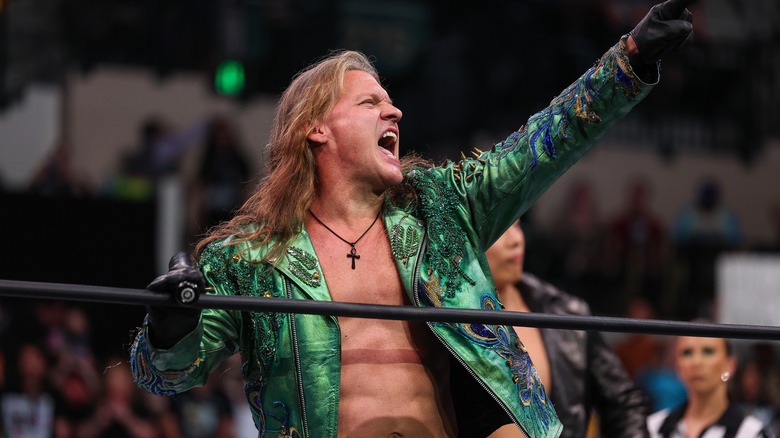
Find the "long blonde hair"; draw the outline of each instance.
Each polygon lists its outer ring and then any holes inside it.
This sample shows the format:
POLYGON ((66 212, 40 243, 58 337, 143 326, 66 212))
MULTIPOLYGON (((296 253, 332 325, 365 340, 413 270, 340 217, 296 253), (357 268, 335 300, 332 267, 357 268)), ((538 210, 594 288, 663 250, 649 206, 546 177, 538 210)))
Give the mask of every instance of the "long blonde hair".
POLYGON ((208 235, 198 243, 195 253, 199 255, 209 243, 230 236, 236 236, 230 243, 253 242, 252 248, 272 243, 271 249, 260 262, 277 259, 301 229, 307 209, 311 203, 314 195, 315 173, 315 160, 306 139, 314 128, 315 123, 328 115, 341 95, 345 73, 351 70, 365 71, 380 81, 377 71, 365 55, 354 51, 339 51, 331 54, 297 74, 280 98, 269 142, 266 147, 268 160, 266 174, 255 193, 248 199, 231 220, 209 231, 208 235))

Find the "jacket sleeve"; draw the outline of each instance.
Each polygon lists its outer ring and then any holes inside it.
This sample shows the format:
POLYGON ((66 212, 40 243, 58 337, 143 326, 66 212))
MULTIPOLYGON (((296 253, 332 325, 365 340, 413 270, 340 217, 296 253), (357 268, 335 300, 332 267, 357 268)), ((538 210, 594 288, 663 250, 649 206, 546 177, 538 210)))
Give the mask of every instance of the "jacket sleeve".
POLYGON ((649 437, 646 421, 649 411, 649 406, 644 395, 627 374, 619 359, 605 342, 599 332, 588 332, 588 377, 594 400, 594 405, 599 415, 601 435, 606 438, 643 437, 649 437))
MULTIPOLYGON (((241 312, 216 309, 204 309, 196 328, 172 347, 168 349, 156 348, 148 338, 148 316, 131 346, 130 357, 131 371, 138 386, 152 393, 160 395, 170 395, 185 391, 195 386, 204 386, 210 372, 218 366, 223 360, 237 352, 241 333, 241 312)), ((222 248, 213 245, 204 252, 201 262, 201 269, 213 294, 231 295, 237 291, 236 275, 230 275, 228 249, 222 248)))
POLYGON ((555 180, 584 155, 609 127, 626 114, 650 92, 652 86, 641 81, 631 68, 627 55, 624 35, 597 63, 553 100, 548 107, 530 117, 524 126, 487 152, 477 150, 472 157, 463 156, 459 163, 448 162, 435 170, 447 185, 455 188, 463 206, 469 210, 462 213, 472 218, 472 227, 478 230, 480 241, 488 248, 555 180))

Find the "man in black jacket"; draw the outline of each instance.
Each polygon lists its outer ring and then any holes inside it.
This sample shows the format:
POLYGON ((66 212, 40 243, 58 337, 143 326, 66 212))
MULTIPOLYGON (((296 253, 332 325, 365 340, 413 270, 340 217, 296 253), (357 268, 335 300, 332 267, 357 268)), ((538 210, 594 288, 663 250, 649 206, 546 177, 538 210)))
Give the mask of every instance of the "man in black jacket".
MULTIPOLYGON (((536 367, 564 428, 561 437, 583 437, 587 435, 590 417, 593 410, 598 414, 601 437, 647 437, 646 418, 648 412, 645 398, 625 371, 620 361, 598 333, 573 330, 541 329, 530 327, 515 327, 536 367)), ((527 273, 523 273, 523 261, 525 253, 525 237, 518 222, 508 229, 486 252, 487 257, 499 296, 506 310, 575 315, 590 315, 589 306, 580 299, 565 293, 527 273)))

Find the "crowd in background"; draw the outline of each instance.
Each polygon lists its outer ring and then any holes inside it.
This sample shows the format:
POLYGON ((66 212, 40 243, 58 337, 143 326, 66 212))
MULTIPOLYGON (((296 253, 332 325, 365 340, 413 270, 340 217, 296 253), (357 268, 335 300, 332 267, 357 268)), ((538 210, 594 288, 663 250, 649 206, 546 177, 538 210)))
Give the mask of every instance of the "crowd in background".
POLYGON ((243 393, 239 358, 235 356, 223 364, 221 369, 213 375, 207 386, 171 398, 147 393, 137 387, 130 373, 125 345, 112 348, 94 344, 89 316, 79 306, 58 301, 2 302, 0 372, 0 436, 5 438, 62 437, 148 438, 157 437, 183 438, 200 437, 257 437, 243 393))
POLYGON ((723 200, 721 183, 713 176, 701 180, 685 206, 676 214, 672 223, 666 223, 652 208, 653 187, 650 180, 638 176, 624 189, 625 197, 619 210, 613 216, 603 217, 599 210, 598 197, 589 181, 581 180, 574 184, 557 217, 549 225, 535 222, 533 207, 524 217, 529 241, 529 270, 588 301, 598 314, 618 316, 625 313, 633 301, 646 301, 657 316, 681 320, 697 318, 718 319, 716 296, 716 273, 718 257, 727 253, 744 252, 780 253, 780 208, 769 209, 776 236, 772 239, 758 242, 745 240, 740 218, 723 200))
MULTIPOLYGON (((104 346, 94 344, 90 318, 77 304, 42 300, 2 303, 0 367, 0 400, 3 429, 0 435, 5 438, 34 437, 73 437, 148 438, 255 437, 256 433, 242 388, 239 355, 233 356, 212 373, 207 385, 172 397, 152 395, 139 389, 132 380, 124 345, 104 346)), ((677 406, 686 401, 686 390, 676 373, 673 337, 633 334, 618 339, 612 346, 630 375, 645 393, 652 412, 677 406)), ((780 430, 780 368, 776 342, 746 342, 737 350, 737 370, 729 385, 730 402, 760 419, 777 434, 780 430)), ((647 309, 636 307, 627 316, 642 318, 650 316, 647 309)))
MULTIPOLYGON (((140 391, 130 376, 127 352, 134 327, 127 325, 128 321, 142 322, 142 308, 127 308, 91 303, 87 305, 60 301, 11 299, 0 299, 0 438, 33 437, 256 437, 256 431, 242 390, 240 358, 236 356, 225 362, 206 387, 172 398, 152 395, 140 391), (109 335, 104 331, 114 331, 120 334, 109 335)), ((161 180, 175 178, 186 196, 182 245, 192 242, 210 227, 228 218, 234 208, 242 203, 252 176, 233 124, 221 117, 213 117, 180 129, 172 129, 161 117, 150 117, 139 126, 137 144, 127 148, 117 165, 117 171, 96 188, 72 170, 69 144, 60 141, 35 173, 27 190, 19 195, 37 198, 42 203, 53 200, 68 202, 98 200, 155 206, 161 180), (182 171, 182 160, 187 153, 197 157, 189 173, 182 171)), ((66 271, 76 269, 72 260, 58 263, 69 268, 53 275, 57 281, 69 282, 66 271)), ((82 241, 90 241, 89 230, 83 230, 82 241)), ((105 285, 142 287, 143 283, 105 285)), ((133 253, 133 247, 116 250, 133 253)), ((154 257, 142 252, 138 257, 154 257)), ((154 216, 153 207, 146 212, 154 216)), ((81 266, 89 272, 89 264, 81 266)), ((4 276, 14 277, 4 270, 4 276)))

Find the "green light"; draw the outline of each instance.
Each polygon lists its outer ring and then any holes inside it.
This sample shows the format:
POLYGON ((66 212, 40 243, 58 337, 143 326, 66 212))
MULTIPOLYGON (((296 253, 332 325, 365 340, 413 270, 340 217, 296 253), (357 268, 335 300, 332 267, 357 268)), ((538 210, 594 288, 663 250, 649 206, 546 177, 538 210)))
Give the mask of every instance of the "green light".
POLYGON ((245 83, 245 78, 244 67, 241 62, 233 60, 225 60, 218 65, 215 74, 214 83, 215 89, 218 94, 229 95, 235 95, 239 93, 244 89, 245 83))

